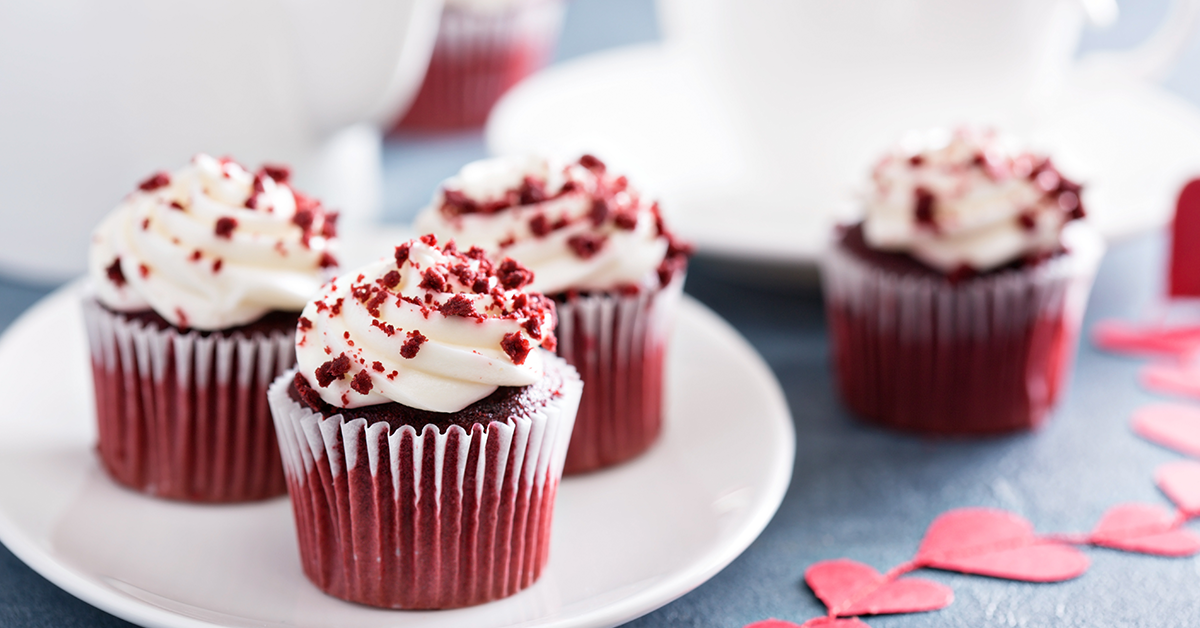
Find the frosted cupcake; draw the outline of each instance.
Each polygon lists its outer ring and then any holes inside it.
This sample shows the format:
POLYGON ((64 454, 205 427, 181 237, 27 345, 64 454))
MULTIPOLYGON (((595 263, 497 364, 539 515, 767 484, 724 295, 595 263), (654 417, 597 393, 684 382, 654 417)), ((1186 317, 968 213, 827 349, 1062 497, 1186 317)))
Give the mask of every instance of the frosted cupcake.
POLYGON ((294 362, 292 339, 300 310, 319 289, 329 267, 336 264, 331 252, 336 214, 290 188, 287 168, 266 166, 253 173, 232 161, 198 154, 189 165, 173 173, 160 172, 143 181, 94 231, 89 262, 90 291, 84 305, 94 379, 99 436, 98 453, 105 469, 119 483, 156 496, 190 501, 223 502, 263 499, 286 491, 266 398, 267 385, 294 362))
POLYGON ((559 312, 558 354, 578 369, 586 385, 566 463, 566 473, 589 471, 625 461, 649 449, 662 429, 664 359, 668 334, 682 289, 689 250, 665 228, 657 204, 644 200, 623 177, 610 173, 600 160, 586 155, 574 163, 560 163, 544 158, 499 158, 467 164, 458 175, 444 182, 430 206, 417 217, 416 228, 480 247, 493 256, 508 256, 527 266, 535 274, 531 288, 555 299, 559 312))
POLYGON ((532 273, 509 259, 493 264, 478 247, 461 253, 451 241, 439 249, 432 235, 397 246, 394 256, 336 278, 304 309, 295 339, 299 366, 280 377, 271 387, 270 400, 283 453, 305 574, 323 591, 343 599, 386 608, 433 609, 467 606, 507 596, 534 583, 547 561, 553 506, 582 385, 574 369, 542 347, 554 348, 554 305, 549 299, 526 289, 532 273))
POLYGON ((545 66, 552 55, 561 29, 565 3, 561 0, 446 0, 433 53, 422 84, 412 105, 398 124, 399 129, 429 130, 479 127, 484 124, 492 107, 505 92, 522 79, 545 66))
POLYGON ((1036 427, 1049 415, 1060 396, 1069 371, 1087 295, 1104 246, 1085 222, 1080 187, 1062 175, 1046 157, 1022 151, 993 132, 963 130, 915 135, 876 165, 865 204, 865 220, 842 232, 821 265, 838 384, 845 404, 863 418, 896 428, 951 434, 995 433, 1036 427))

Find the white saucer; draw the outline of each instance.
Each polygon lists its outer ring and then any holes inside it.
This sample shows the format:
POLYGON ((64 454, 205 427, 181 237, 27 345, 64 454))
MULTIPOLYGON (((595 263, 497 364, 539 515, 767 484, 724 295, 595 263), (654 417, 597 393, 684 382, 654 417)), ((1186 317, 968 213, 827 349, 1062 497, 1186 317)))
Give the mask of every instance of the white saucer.
POLYGON ((228 626, 373 627, 612 626, 640 616, 690 591, 726 566, 756 538, 778 508, 790 480, 794 453, 794 431, 783 393, 765 363, 731 327, 696 302, 685 298, 670 357, 668 426, 660 443, 644 456, 616 469, 563 481, 559 493, 550 563, 538 584, 511 598, 469 609, 417 612, 387 611, 350 604, 322 594, 301 575, 290 506, 286 498, 241 506, 201 506, 160 501, 119 488, 103 473, 93 452, 95 429, 78 283, 56 292, 27 312, 0 341, 0 540, 36 571, 81 599, 139 625, 171 627, 228 626))
MULTIPOLYGON (((602 52, 552 67, 524 81, 506 95, 494 109, 486 133, 490 152, 499 154, 549 150, 567 153, 592 152, 618 162, 661 197, 677 231, 697 243, 701 251, 755 262, 809 264, 820 254, 835 220, 853 205, 853 190, 836 190, 821 181, 804 181, 802 175, 766 190, 745 189, 745 150, 694 67, 661 45, 645 45, 602 52)), ((1109 239, 1132 235, 1168 222, 1176 195, 1188 178, 1200 175, 1200 112, 1181 98, 1145 83, 1089 80, 1079 74, 1027 139, 1048 150, 1063 169, 1085 184, 1085 202, 1094 225, 1109 239)), ((796 150, 821 150, 817 145, 796 150)))

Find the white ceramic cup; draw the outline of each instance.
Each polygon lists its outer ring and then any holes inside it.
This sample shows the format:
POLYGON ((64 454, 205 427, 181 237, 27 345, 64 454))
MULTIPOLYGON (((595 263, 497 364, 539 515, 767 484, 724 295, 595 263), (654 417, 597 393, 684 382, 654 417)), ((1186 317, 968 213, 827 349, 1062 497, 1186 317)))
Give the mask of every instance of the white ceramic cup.
POLYGON ((380 189, 380 126, 414 95, 432 50, 442 0, 55 0, 8 0, 0 6, 0 274, 35 280, 58 280, 83 272, 91 228, 146 176, 157 170, 181 167, 197 151, 231 156, 253 168, 264 161, 292 164, 298 187, 343 210, 347 224, 367 222, 378 208, 380 189))
MULTIPOLYGON (((749 172, 759 179, 742 187, 769 189, 775 197, 749 200, 757 205, 774 202, 779 211, 808 211, 825 216, 852 202, 854 186, 867 173, 871 160, 908 130, 966 124, 995 125, 1019 134, 1035 125, 1039 114, 1051 105, 1075 66, 1075 50, 1087 18, 1099 23, 1117 18, 1114 0, 659 0, 659 13, 668 44, 696 64, 721 101, 737 134, 746 142, 749 172)), ((1162 72, 1184 47, 1196 19, 1196 0, 1177 0, 1174 12, 1155 38, 1136 51, 1109 57, 1106 64, 1150 76, 1162 72)))

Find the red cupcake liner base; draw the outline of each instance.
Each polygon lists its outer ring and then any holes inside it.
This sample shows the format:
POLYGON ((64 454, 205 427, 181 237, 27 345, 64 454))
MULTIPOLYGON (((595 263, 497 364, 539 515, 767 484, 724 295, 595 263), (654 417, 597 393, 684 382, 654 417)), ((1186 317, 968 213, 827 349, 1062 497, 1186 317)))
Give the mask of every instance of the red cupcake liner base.
POLYGON ((218 332, 206 336, 170 328, 160 329, 111 311, 89 298, 83 306, 89 339, 98 425, 98 453, 105 470, 120 484, 157 497, 196 502, 240 502, 267 499, 285 493, 283 472, 266 396, 267 387, 276 376, 295 362, 292 332, 223 335, 218 332))
POLYGON ((485 123, 492 107, 508 89, 549 62, 561 28, 564 9, 561 0, 539 0, 496 11, 476 11, 448 6, 443 12, 436 44, 422 84, 411 106, 395 127, 399 130, 443 130, 480 127, 485 123))
POLYGON ((631 459, 648 450, 661 433, 664 409, 664 368, 667 340, 684 282, 684 275, 679 272, 669 285, 652 292, 643 291, 635 295, 611 293, 569 297, 558 302, 558 353, 578 370, 585 383, 582 399, 565 465, 565 474, 581 473, 608 467, 631 459))
POLYGON ((860 417, 888 427, 919 432, 964 435, 999 433, 1035 428, 1049 416, 1060 397, 1070 370, 1086 300, 1104 246, 1091 230, 1076 230, 1068 245, 1069 252, 1030 268, 981 276, 954 284, 940 278, 914 277, 876 268, 840 246, 834 246, 823 261, 822 274, 837 380, 843 402, 860 417))
POLYGON ((469 432, 455 425, 442 432, 430 424, 418 431, 408 425, 390 433, 386 421, 368 425, 366 420, 316 415, 287 394, 293 374, 284 374, 271 388, 270 399, 280 440, 294 512, 303 567, 308 578, 324 592, 342 599, 378 607, 404 609, 444 609, 474 605, 509 596, 535 583, 548 560, 553 506, 582 385, 572 368, 549 356, 564 372, 563 395, 532 416, 474 425, 469 432))

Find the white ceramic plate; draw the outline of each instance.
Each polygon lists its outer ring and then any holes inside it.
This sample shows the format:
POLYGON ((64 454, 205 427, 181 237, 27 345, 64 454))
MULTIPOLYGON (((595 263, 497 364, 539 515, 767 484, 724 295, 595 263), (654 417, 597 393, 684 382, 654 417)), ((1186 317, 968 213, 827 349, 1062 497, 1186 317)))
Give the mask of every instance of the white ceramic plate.
POLYGON ((81 599, 137 624, 170 627, 226 626, 375 627, 612 626, 644 614, 690 591, 726 566, 754 540, 777 510, 790 480, 794 451, 794 432, 783 393, 765 363, 731 327, 695 301, 685 298, 670 354, 668 425, 660 442, 644 456, 619 468, 563 481, 559 492, 550 563, 538 584, 506 600, 467 609, 419 612, 387 611, 346 603, 322 594, 302 576, 289 502, 284 498, 254 505, 204 506, 159 501, 119 488, 104 475, 93 452, 95 432, 78 284, 49 296, 16 321, 0 341, 0 516, 0 540, 38 572, 81 599))
MULTIPOLYGON (((754 262, 812 264, 820 253, 837 218, 852 218, 856 191, 824 181, 805 180, 801 170, 793 180, 751 184, 747 143, 737 136, 700 74, 681 56, 656 44, 601 52, 552 67, 524 81, 506 95, 494 109, 486 131, 489 150, 496 154, 550 150, 568 153, 594 152, 618 163, 661 198, 675 228, 705 252, 754 262)), ((1057 102, 1024 138, 1053 155, 1057 164, 1085 184, 1085 200, 1093 223, 1108 238, 1124 237, 1168 222, 1175 198, 1186 179, 1200 174, 1200 112, 1185 101, 1155 86, 1142 83, 1090 79, 1081 74, 1074 77, 1057 102)), ((795 151, 821 152, 822 146, 798 146, 795 151)))

